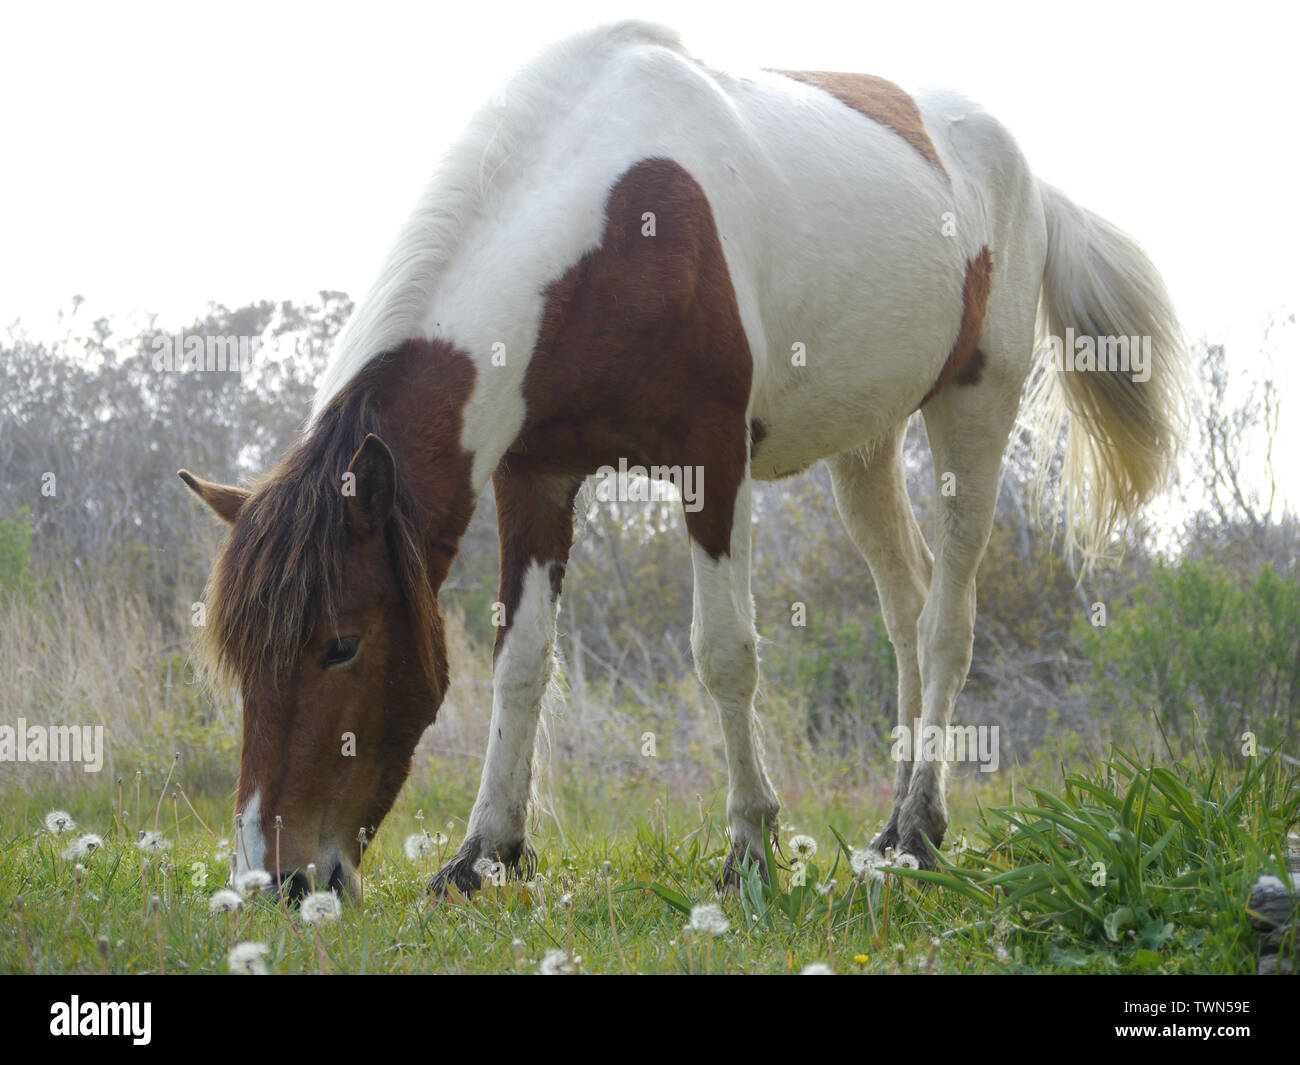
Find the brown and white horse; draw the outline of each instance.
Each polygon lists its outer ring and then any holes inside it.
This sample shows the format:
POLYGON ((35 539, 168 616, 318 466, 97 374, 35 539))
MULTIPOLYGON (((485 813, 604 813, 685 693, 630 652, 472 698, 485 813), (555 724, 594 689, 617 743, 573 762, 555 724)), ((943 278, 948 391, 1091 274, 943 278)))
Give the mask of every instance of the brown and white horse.
MULTIPOLYGON (((498 507, 504 625, 497 631, 490 740, 464 845, 431 886, 479 887, 478 861, 493 857, 525 877, 536 867, 526 828, 538 711, 551 674, 557 612, 579 485, 602 466, 659 464, 702 472, 702 505, 686 512, 695 583, 692 643, 699 676, 718 706, 729 765, 730 863, 762 852, 762 831, 776 826, 779 799, 764 767, 752 712, 759 667, 750 583, 751 484, 828 462, 841 517, 872 570, 899 665, 899 722, 946 726, 970 663, 977 569, 990 533, 1004 450, 1034 365, 1027 413, 1049 444, 1067 426, 1066 490, 1087 546, 1097 548, 1167 473, 1178 431, 1183 373, 1177 324, 1158 275, 1131 239, 1034 178, 1009 134, 979 107, 948 91, 915 96, 870 75, 776 71, 725 75, 690 57, 669 30, 621 22, 558 43, 518 74, 450 151, 334 351, 306 429, 278 468, 246 490, 180 475, 231 527, 210 579, 202 651, 243 689, 244 733, 237 811, 236 871, 264 867, 301 892, 308 863, 337 890, 353 888, 363 847, 391 806, 449 682, 437 595, 479 495, 491 478, 498 507), (934 556, 922 538, 904 487, 899 445, 909 416, 920 408, 944 486, 934 556), (1058 358, 1034 360, 1039 306, 1058 358), (1104 354, 1081 357, 1058 341, 1069 329, 1104 354), (1117 339, 1133 339, 1133 367, 1115 362, 1117 339)), ((881 840, 930 864, 947 826, 943 760, 900 761, 892 814, 881 840)))

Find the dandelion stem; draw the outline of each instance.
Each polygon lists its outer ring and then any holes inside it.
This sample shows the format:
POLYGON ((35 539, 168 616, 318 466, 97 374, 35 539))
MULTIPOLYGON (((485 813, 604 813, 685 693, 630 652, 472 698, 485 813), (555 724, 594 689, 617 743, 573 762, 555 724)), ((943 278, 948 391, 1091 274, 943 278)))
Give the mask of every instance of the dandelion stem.
POLYGON ((155 928, 159 970, 161 975, 166 975, 163 939, 161 927, 161 900, 154 908, 155 928))
POLYGON ((189 799, 182 785, 178 781, 176 788, 182 798, 190 811, 205 831, 215 839, 216 834, 206 823, 199 814, 189 799))
POLYGON ((612 901, 612 891, 609 873, 604 876, 612 938, 619 958, 622 971, 627 975, 630 971, 622 949, 618 934, 612 901))
POLYGON ((23 902, 21 896, 15 899, 15 907, 20 933, 28 968, 34 973, 36 968, 30 946, 25 925, 23 902))
POLYGON ((155 815, 153 828, 157 833, 161 807, 174 770, 179 760, 179 752, 175 753, 157 803, 155 811, 155 815))

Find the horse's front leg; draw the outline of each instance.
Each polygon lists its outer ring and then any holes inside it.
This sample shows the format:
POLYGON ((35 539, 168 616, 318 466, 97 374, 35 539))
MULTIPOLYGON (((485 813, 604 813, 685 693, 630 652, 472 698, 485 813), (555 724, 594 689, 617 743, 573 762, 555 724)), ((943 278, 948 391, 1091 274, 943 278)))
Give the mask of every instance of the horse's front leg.
POLYGON ((731 492, 724 481, 705 496, 705 508, 698 514, 688 514, 694 576, 694 602, 691 641, 698 675, 717 705, 725 743, 729 775, 727 809, 731 846, 722 874, 722 885, 731 886, 738 882, 737 865, 755 861, 766 876, 764 834, 775 835, 780 802, 765 770, 752 706, 758 678, 757 638, 750 582, 751 488, 747 472, 731 492), (725 508, 725 513, 710 513, 710 508, 725 508))
POLYGON ((531 880, 537 863, 526 833, 536 735, 542 702, 551 677, 560 588, 573 537, 573 503, 582 479, 549 471, 524 458, 508 456, 493 476, 501 550, 499 601, 505 612, 496 634, 491 729, 477 798, 470 816, 465 839, 456 856, 433 878, 429 889, 440 896, 451 883, 467 894, 481 887, 481 875, 476 866, 484 859, 502 862, 509 875, 531 880))

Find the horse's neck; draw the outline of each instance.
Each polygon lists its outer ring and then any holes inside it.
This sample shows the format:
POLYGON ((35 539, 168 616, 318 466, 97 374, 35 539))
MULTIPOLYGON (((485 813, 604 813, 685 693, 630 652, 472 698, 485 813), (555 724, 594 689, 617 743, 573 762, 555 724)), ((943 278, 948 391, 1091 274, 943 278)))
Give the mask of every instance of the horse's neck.
POLYGON ((393 356, 376 392, 384 435, 399 464, 417 514, 417 524, 423 531, 431 580, 436 590, 444 579, 473 512, 476 496, 472 480, 472 457, 462 449, 463 414, 474 384, 475 370, 470 358, 441 343, 412 339, 393 356))

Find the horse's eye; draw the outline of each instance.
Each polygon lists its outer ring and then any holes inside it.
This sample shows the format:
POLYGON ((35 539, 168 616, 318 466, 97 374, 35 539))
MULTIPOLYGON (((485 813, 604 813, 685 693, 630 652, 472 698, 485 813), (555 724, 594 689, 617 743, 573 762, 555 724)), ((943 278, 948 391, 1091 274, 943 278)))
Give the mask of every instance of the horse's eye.
POLYGON ((355 656, 359 647, 359 637, 346 637, 334 641, 328 646, 323 662, 323 668, 329 668, 345 664, 351 661, 355 656))

